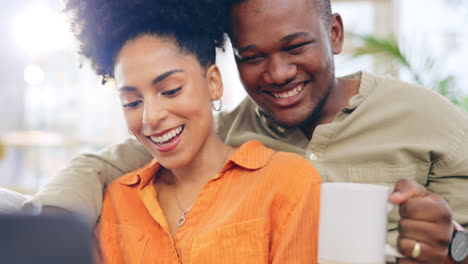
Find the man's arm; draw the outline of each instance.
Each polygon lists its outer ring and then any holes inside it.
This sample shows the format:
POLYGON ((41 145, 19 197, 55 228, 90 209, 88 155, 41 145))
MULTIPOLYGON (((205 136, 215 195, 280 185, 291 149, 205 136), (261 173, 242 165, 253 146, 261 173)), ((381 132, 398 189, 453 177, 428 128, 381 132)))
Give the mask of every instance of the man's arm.
POLYGON ((468 196, 466 195, 468 188, 468 112, 460 110, 461 114, 450 121, 456 124, 456 128, 453 128, 454 140, 450 139, 451 142, 445 151, 449 154, 441 155, 432 166, 429 181, 428 190, 439 195, 447 201, 452 211, 453 219, 463 226, 466 230, 468 227, 468 196))
POLYGON ((103 192, 107 185, 115 179, 125 174, 141 167, 152 160, 152 156, 136 139, 128 139, 119 144, 110 146, 96 154, 84 154, 74 158, 66 167, 56 175, 48 179, 45 185, 41 187, 38 193, 23 204, 23 208, 33 203, 46 208, 44 212, 60 210, 52 207, 60 208, 83 215, 90 224, 94 225, 97 220, 101 210, 102 204, 103 192))
POLYGON ((454 136, 445 150, 441 150, 432 166, 428 181, 427 189, 414 182, 403 180, 398 182, 391 197, 391 201, 400 205, 400 214, 398 247, 401 253, 407 256, 411 256, 417 240, 421 245, 420 256, 416 259, 420 262, 408 259, 398 263, 443 263, 448 253, 448 249, 454 229, 452 223, 452 218, 466 229, 468 225, 468 197, 465 193, 468 189, 468 116, 466 112, 454 121, 458 127, 452 131, 454 136))

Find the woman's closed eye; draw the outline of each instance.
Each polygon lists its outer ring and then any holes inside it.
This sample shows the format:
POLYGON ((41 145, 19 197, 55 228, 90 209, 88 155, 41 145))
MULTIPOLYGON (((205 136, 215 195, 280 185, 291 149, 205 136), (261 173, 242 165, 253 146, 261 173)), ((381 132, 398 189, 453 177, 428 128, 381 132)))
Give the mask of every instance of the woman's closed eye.
POLYGON ((125 104, 124 102, 122 106, 125 108, 136 108, 144 101, 141 99, 140 99, 126 103, 125 104))
POLYGON ((165 91, 161 93, 162 95, 172 97, 170 96, 175 96, 182 90, 182 86, 175 89, 173 89, 166 91, 165 91))

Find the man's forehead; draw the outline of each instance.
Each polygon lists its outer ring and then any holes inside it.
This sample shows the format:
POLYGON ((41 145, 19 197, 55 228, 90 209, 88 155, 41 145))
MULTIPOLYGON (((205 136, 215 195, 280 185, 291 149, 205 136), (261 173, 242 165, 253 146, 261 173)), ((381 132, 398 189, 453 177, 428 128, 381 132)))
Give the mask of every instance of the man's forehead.
POLYGON ((247 11, 255 13, 261 13, 265 11, 272 4, 271 1, 267 0, 246 0, 242 1, 237 1, 237 3, 233 5, 232 6, 232 11, 235 15, 236 12, 243 12, 247 11))
POLYGON ((231 30, 235 28, 239 29, 238 25, 240 25, 249 31, 253 27, 261 26, 265 27, 276 23, 287 24, 291 23, 292 15, 302 20, 306 20, 311 16, 317 15, 314 11, 313 5, 307 3, 310 1, 317 1, 315 0, 246 0, 234 6, 231 10, 231 30))
POLYGON ((286 10, 286 7, 290 6, 291 4, 295 4, 300 5, 304 7, 306 6, 311 7, 310 3, 315 0, 245 0, 243 1, 238 1, 238 4, 235 4, 232 11, 235 13, 238 12, 243 12, 248 11, 255 14, 262 13, 272 8, 282 10, 286 10))
POLYGON ((309 10, 304 8, 308 0, 246 0, 234 8, 231 18, 231 32, 230 36, 233 43, 236 48, 243 47, 249 45, 257 45, 267 38, 271 41, 281 41, 289 35, 301 32, 308 32, 314 27, 317 22, 316 15, 309 10))

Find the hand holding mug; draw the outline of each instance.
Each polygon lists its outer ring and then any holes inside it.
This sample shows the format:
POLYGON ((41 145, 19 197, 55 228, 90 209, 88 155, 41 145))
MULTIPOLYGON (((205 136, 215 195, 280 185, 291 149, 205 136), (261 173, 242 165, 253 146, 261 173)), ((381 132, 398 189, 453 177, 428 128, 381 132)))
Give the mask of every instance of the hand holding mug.
POLYGON ((423 263, 444 263, 448 255, 448 247, 451 241, 453 231, 451 210, 446 202, 439 196, 430 192, 425 188, 415 182, 404 179, 398 181, 393 192, 389 198, 390 202, 400 205, 399 212, 401 218, 399 224, 399 235, 397 243, 397 250, 408 258, 398 260, 398 264, 423 263))

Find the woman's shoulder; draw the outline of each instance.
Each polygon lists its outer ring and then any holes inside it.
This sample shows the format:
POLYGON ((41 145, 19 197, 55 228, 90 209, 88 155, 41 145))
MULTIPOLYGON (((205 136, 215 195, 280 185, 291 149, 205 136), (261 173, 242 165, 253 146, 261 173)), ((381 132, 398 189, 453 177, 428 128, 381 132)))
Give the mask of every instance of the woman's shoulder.
POLYGON ((269 157, 260 169, 249 170, 251 182, 257 188, 263 190, 268 190, 268 195, 264 198, 271 197, 277 204, 282 204, 285 209, 292 206, 302 199, 316 199, 320 194, 321 177, 312 164, 304 158, 294 153, 282 152, 275 151, 261 145, 259 152, 269 153, 269 157))
POLYGON ((309 161, 302 157, 294 153, 284 152, 275 152, 272 156, 270 161, 266 167, 274 174, 284 174, 288 176, 288 180, 296 180, 303 181, 304 177, 313 182, 321 183, 321 178, 318 172, 313 165, 309 161))
POLYGON ((126 190, 128 191, 132 189, 138 190, 134 187, 142 186, 140 185, 145 184, 152 179, 155 173, 160 167, 159 163, 154 159, 151 162, 138 169, 121 176, 108 185, 105 192, 120 190, 126 190))
POLYGON ((274 178, 276 183, 280 185, 295 183, 299 183, 304 184, 308 182, 313 183, 321 183, 321 179, 319 174, 312 164, 304 158, 296 154, 287 152, 279 152, 266 147, 261 143, 257 141, 250 141, 243 144, 239 149, 239 155, 243 156, 244 163, 249 169, 254 169, 253 173, 257 174, 257 176, 267 178, 274 178))

